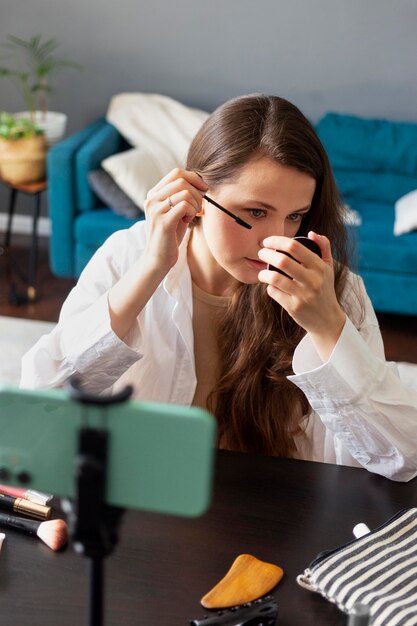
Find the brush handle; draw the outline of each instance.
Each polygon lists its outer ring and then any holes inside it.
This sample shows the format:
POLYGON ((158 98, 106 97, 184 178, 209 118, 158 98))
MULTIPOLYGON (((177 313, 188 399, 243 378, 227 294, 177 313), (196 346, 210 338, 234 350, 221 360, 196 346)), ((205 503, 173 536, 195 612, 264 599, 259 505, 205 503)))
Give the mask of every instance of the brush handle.
POLYGON ((37 535, 37 531, 39 527, 42 522, 14 516, 3 513, 0 513, 0 526, 6 528, 14 529, 31 535, 37 535))

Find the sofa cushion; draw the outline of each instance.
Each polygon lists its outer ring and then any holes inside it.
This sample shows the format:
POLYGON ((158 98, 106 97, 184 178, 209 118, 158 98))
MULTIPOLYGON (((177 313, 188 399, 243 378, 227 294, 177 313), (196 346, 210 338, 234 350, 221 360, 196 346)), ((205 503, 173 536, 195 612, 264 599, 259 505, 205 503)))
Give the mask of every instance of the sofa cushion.
POLYGON ((389 172, 381 173, 340 169, 333 168, 333 172, 341 194, 344 200, 349 204, 351 198, 355 198, 365 200, 378 201, 382 203, 394 203, 402 196, 417 188, 417 175, 413 177, 398 174, 389 172))
POLYGON ((335 113, 327 113, 317 124, 316 129, 329 157, 334 169, 380 172, 390 172, 411 176, 417 176, 417 124, 376 119, 368 119, 355 116, 335 113))
POLYGON ((101 165, 106 172, 111 176, 114 181, 133 202, 139 207, 143 207, 149 190, 158 183, 160 179, 168 173, 169 169, 164 169, 162 165, 155 160, 143 147, 138 147, 113 155, 102 161, 101 165))
POLYGON ((101 208, 96 210, 80 214, 75 224, 75 237, 76 241, 86 246, 97 248, 102 245, 107 238, 116 231, 130 227, 140 219, 144 219, 143 213, 138 219, 127 218, 116 214, 109 208, 101 208))
POLYGON ((101 169, 89 171, 88 178, 91 187, 101 201, 110 208, 117 214, 130 218, 136 218, 143 212, 119 187, 108 173, 101 169))
POLYGON ((394 206, 380 203, 355 200, 351 202, 351 207, 361 215, 362 223, 356 227, 356 232, 359 272, 372 270, 389 273, 411 275, 415 276, 417 263, 416 233, 403 234, 400 239, 393 234, 394 222, 394 206))

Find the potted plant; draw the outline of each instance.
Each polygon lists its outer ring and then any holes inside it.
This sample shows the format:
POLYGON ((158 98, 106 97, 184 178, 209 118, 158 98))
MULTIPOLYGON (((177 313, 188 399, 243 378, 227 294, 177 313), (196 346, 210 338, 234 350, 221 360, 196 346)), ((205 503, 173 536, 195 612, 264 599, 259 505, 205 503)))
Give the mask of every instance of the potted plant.
POLYGON ((82 69, 79 64, 56 55, 56 51, 60 44, 54 39, 42 40, 42 35, 36 35, 27 41, 23 39, 10 35, 2 47, 8 51, 7 57, 11 62, 11 66, 0 66, 0 76, 9 78, 17 85, 26 104, 27 110, 16 115, 28 118, 45 130, 46 138, 48 145, 55 143, 61 139, 65 132, 67 117, 64 113, 60 113, 48 110, 48 96, 54 92, 51 81, 61 69, 66 68, 82 69))
POLYGON ((15 185, 44 179, 46 167, 46 144, 44 130, 30 119, 18 117, 6 112, 0 112, 0 176, 7 182, 15 185))

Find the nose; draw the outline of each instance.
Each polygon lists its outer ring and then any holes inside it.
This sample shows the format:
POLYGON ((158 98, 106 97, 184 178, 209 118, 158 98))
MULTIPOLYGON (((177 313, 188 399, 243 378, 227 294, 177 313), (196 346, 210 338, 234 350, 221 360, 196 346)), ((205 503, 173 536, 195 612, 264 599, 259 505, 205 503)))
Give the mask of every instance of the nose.
POLYGON ((275 220, 274 223, 271 223, 266 226, 259 235, 259 245, 262 249, 264 239, 270 236, 285 236, 285 225, 283 220, 275 220))

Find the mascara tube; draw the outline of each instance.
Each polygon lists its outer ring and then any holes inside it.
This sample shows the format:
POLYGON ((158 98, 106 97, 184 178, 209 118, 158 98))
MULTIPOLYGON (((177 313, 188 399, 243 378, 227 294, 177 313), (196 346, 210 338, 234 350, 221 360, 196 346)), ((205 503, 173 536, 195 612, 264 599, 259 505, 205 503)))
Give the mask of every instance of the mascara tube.
POLYGON ((0 509, 1 509, 15 513, 19 513, 26 516, 41 520, 46 520, 50 518, 51 514, 51 507, 38 504, 32 502, 23 498, 17 498, 0 493, 0 509))

